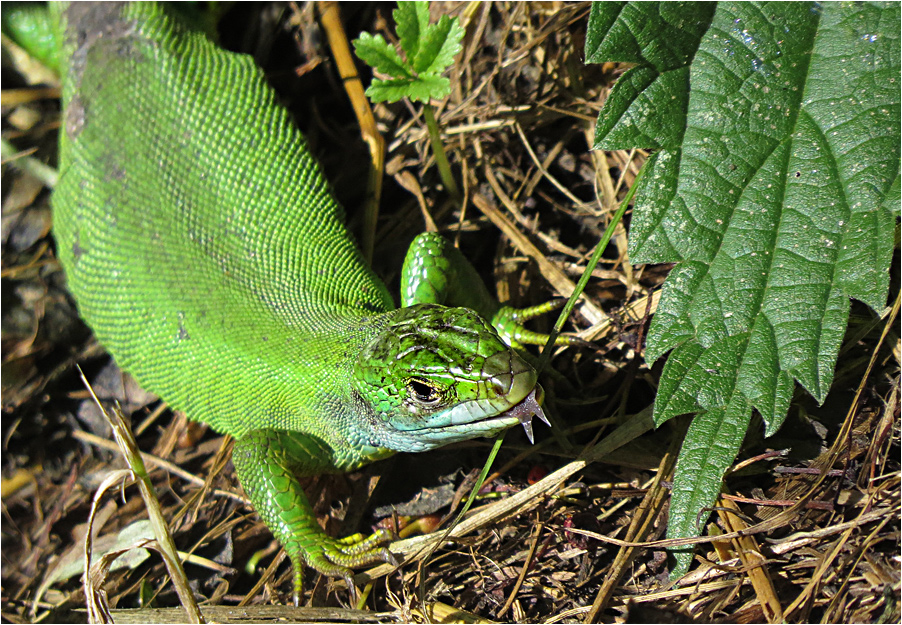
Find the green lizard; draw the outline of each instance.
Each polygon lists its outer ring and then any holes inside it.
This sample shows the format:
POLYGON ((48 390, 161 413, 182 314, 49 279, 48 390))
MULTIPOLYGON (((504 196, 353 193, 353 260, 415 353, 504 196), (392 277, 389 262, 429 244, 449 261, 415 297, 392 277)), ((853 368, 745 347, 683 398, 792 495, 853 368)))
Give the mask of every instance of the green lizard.
POLYGON ((60 179, 52 199, 58 254, 82 315, 122 368, 174 407, 236 439, 232 458, 240 481, 253 504, 292 559, 297 599, 304 563, 326 575, 344 577, 353 591, 350 568, 381 559, 391 561, 386 532, 335 540, 322 531, 297 477, 350 470, 397 452, 419 452, 475 437, 492 436, 520 422, 531 436, 531 417, 543 417, 536 371, 501 339, 486 318, 510 322, 511 312, 493 303, 473 270, 458 252, 433 233, 419 236, 404 262, 402 308, 396 309, 385 286, 363 260, 343 222, 343 216, 304 141, 249 56, 223 51, 160 5, 149 3, 51 3, 62 49, 63 115, 60 137, 60 179), (464 288, 450 289, 462 277, 464 288))

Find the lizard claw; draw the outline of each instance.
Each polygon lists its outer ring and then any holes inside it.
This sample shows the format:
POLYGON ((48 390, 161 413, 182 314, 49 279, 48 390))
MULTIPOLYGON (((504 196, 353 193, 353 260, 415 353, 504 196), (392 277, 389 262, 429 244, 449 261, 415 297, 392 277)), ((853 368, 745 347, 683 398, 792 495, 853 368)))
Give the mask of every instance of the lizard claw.
POLYGON ((354 577, 352 568, 366 565, 379 561, 387 562, 395 566, 400 565, 394 555, 385 547, 381 546, 391 538, 390 531, 381 529, 367 537, 357 534, 341 538, 334 538, 323 536, 314 549, 309 549, 297 554, 297 558, 292 558, 292 564, 295 572, 293 601, 295 606, 299 606, 303 580, 303 568, 305 564, 320 573, 329 577, 342 577, 347 584, 352 604, 356 605, 359 597, 359 592, 353 581, 354 577))
MULTIPOLYGON (((554 299, 539 305, 521 309, 503 306, 494 315, 491 322, 503 340, 513 347, 521 349, 526 345, 544 345, 548 339, 548 335, 531 331, 523 326, 522 322, 529 320, 561 307, 566 303, 567 299, 554 299)), ((597 347, 583 340, 571 335, 560 334, 556 337, 555 345, 560 346, 575 345, 597 347)))

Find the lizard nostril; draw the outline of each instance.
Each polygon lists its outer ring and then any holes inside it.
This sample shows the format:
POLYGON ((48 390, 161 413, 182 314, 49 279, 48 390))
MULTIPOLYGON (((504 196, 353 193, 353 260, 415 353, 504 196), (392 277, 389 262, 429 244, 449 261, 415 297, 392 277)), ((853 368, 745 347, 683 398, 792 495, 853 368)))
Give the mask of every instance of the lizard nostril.
POLYGON ((492 378, 491 384, 497 396, 503 396, 507 394, 510 389, 512 376, 509 374, 502 374, 492 378))

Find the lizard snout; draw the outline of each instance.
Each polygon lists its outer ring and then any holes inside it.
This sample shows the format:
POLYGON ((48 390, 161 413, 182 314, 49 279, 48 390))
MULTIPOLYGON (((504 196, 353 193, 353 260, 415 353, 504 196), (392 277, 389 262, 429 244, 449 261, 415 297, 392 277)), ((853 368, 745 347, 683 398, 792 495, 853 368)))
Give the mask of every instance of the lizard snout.
POLYGON ((536 387, 537 375, 533 367, 513 351, 505 350, 496 353, 485 360, 483 367, 483 373, 486 378, 490 388, 497 397, 503 397, 511 404, 517 404, 524 398, 536 387))

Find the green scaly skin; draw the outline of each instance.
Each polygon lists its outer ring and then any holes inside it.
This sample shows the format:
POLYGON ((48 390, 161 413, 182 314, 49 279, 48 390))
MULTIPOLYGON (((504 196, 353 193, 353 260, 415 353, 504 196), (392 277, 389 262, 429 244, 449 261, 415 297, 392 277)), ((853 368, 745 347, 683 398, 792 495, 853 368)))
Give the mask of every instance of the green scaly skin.
POLYGON ((294 567, 297 598, 304 563, 327 575, 344 577, 352 588, 350 567, 391 558, 381 533, 335 540, 322 532, 297 477, 352 469, 399 451, 417 452, 476 437, 492 436, 541 412, 536 401, 536 371, 501 340, 490 324, 470 309, 441 307, 442 295, 416 295, 418 275, 435 284, 445 278, 427 262, 407 276, 405 308, 395 309, 387 289, 366 264, 343 224, 343 215, 302 138, 250 57, 223 51, 154 3, 52 5, 62 52, 64 110, 60 135, 60 181, 52 197, 58 252, 81 313, 123 369, 175 408, 237 439, 232 457, 240 480, 258 512, 287 551, 294 567))

